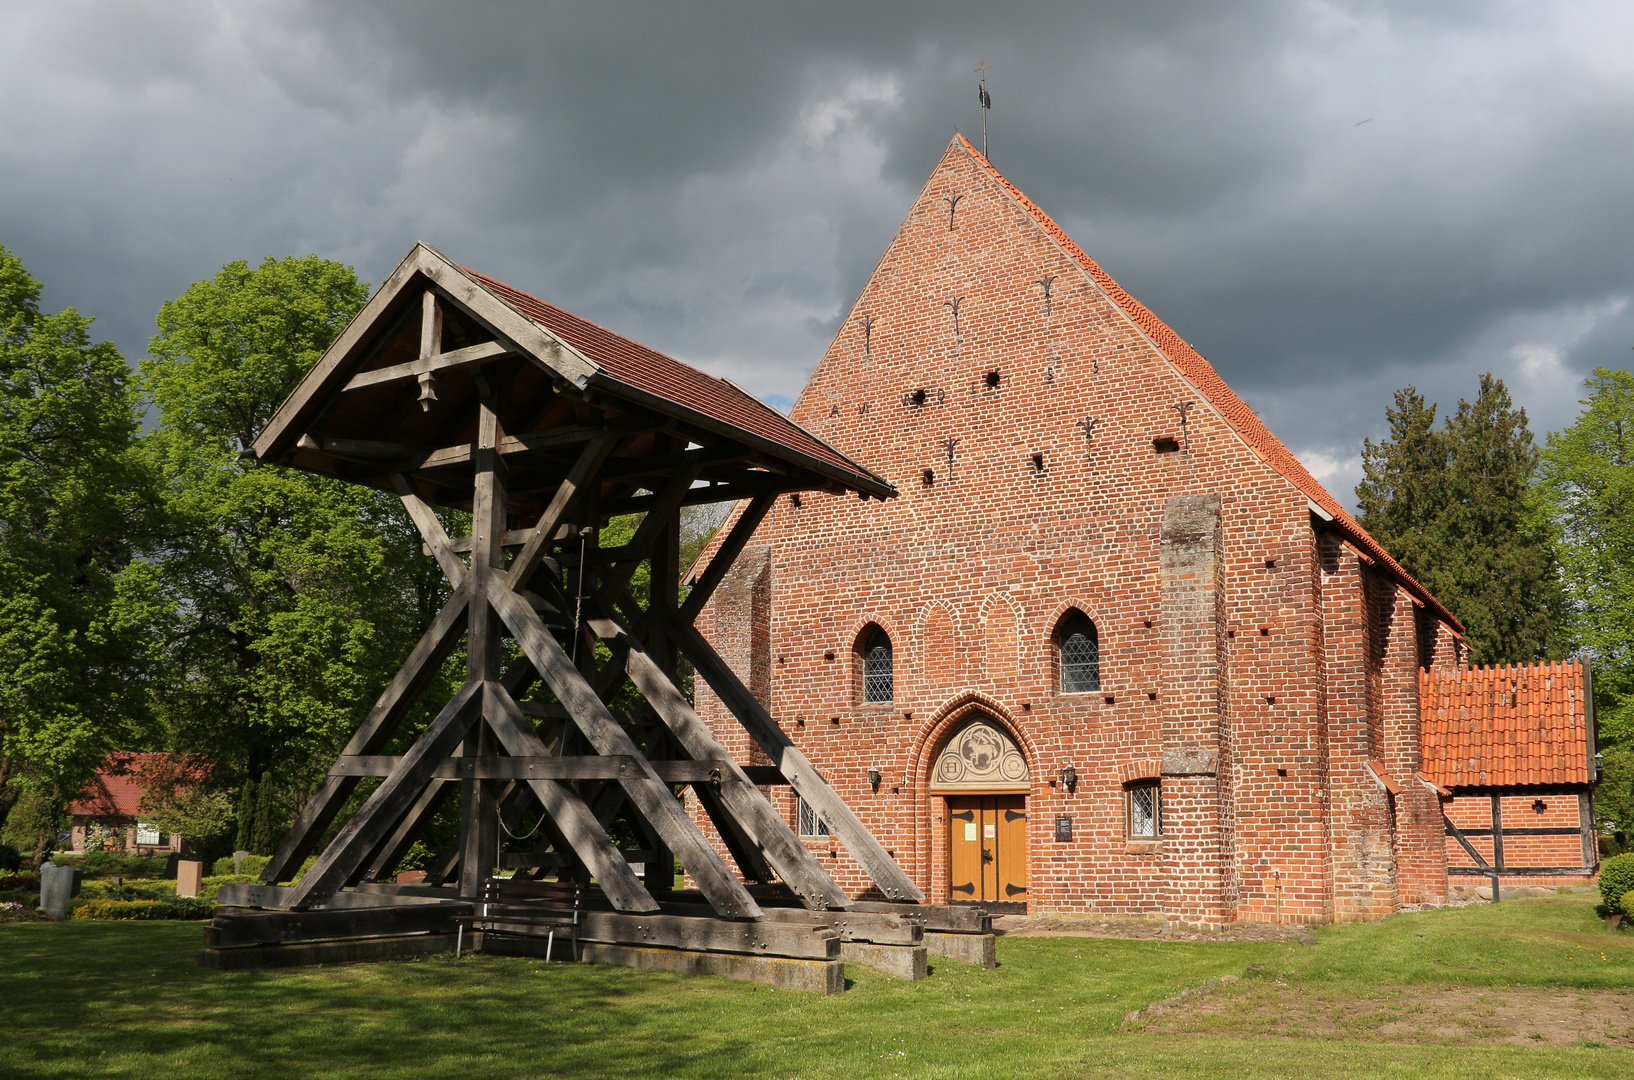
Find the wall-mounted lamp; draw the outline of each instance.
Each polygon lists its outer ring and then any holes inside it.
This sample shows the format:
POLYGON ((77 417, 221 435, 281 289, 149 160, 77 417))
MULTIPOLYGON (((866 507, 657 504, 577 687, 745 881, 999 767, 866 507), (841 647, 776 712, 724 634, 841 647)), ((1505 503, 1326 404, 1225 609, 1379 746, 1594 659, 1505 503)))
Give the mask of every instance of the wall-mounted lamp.
POLYGON ((877 794, 881 784, 882 779, 882 775, 879 769, 874 766, 867 767, 867 775, 868 781, 873 792, 877 794))
POLYGON ((1078 780, 1078 776, 1075 767, 1071 765, 1066 765, 1060 771, 1060 780, 1062 785, 1066 787, 1069 791, 1074 791, 1078 780))

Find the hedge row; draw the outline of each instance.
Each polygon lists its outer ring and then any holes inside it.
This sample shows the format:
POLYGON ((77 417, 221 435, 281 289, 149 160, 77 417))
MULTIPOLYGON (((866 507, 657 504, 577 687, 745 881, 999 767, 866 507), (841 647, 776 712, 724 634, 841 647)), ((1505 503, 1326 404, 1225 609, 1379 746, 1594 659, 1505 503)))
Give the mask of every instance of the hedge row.
POLYGON ((170 899, 113 900, 77 898, 69 903, 66 917, 73 919, 108 921, 151 920, 193 920, 210 918, 214 910, 214 902, 200 898, 177 897, 170 899))

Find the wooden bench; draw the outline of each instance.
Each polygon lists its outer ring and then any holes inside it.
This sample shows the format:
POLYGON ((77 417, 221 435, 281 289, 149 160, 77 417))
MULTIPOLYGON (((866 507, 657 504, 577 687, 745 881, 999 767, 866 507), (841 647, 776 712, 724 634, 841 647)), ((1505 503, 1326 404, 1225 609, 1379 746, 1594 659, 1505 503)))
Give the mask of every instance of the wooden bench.
POLYGON ((577 956, 578 933, 584 904, 584 885, 572 882, 518 882, 502 878, 490 878, 483 883, 474 914, 457 917, 456 959, 460 956, 464 926, 469 925, 474 929, 517 927, 523 932, 545 932, 547 936, 546 964, 550 961, 556 932, 562 931, 569 935, 575 961, 577 956))

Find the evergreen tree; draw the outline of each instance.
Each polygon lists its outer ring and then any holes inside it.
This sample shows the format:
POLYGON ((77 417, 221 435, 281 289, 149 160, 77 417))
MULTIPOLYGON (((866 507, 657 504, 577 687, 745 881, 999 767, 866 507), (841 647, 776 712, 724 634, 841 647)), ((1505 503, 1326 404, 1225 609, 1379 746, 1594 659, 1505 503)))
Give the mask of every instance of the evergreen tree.
POLYGON ((265 772, 257 786, 257 795, 249 850, 256 855, 269 856, 273 854, 276 844, 274 819, 275 811, 275 795, 270 772, 265 772))
POLYGON ((1356 488, 1361 522, 1407 570, 1464 622, 1473 663, 1529 662, 1561 655, 1564 604, 1547 527, 1530 484, 1539 458, 1523 409, 1516 409, 1502 380, 1486 373, 1475 402, 1462 401, 1438 431, 1434 426, 1436 410, 1411 386, 1396 393, 1394 406, 1387 411, 1392 435, 1383 443, 1364 442, 1364 481, 1356 488))
POLYGON ((1592 664, 1600 750, 1604 757, 1605 777, 1595 802, 1602 818, 1622 831, 1634 831, 1634 373, 1597 367, 1586 383, 1589 392, 1584 411, 1569 429, 1549 434, 1540 469, 1541 487, 1558 534, 1557 543, 1573 635, 1592 664))
POLYGON ((255 807, 253 781, 246 779, 238 806, 237 821, 237 830, 235 840, 235 851, 249 851, 253 838, 253 830, 255 807))

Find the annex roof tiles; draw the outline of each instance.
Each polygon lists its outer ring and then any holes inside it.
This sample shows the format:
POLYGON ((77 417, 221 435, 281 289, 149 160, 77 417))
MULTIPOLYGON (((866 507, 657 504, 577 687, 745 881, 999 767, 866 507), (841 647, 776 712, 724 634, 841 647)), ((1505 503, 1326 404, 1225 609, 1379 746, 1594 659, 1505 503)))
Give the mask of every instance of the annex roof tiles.
POLYGON ((1125 290, 1072 240, 1056 222, 1018 189, 961 134, 956 137, 975 162, 991 174, 1144 333, 1179 371, 1202 392, 1251 448, 1335 522, 1365 553, 1385 566, 1414 596, 1431 607, 1461 633, 1463 624, 1423 586, 1413 579, 1308 471, 1241 398, 1234 393, 1203 356, 1125 290))
POLYGON ((1421 739, 1425 777, 1444 787, 1497 787, 1592 783, 1595 776, 1589 747, 1591 715, 1584 669, 1578 662, 1519 666, 1435 669, 1420 672, 1421 739))

